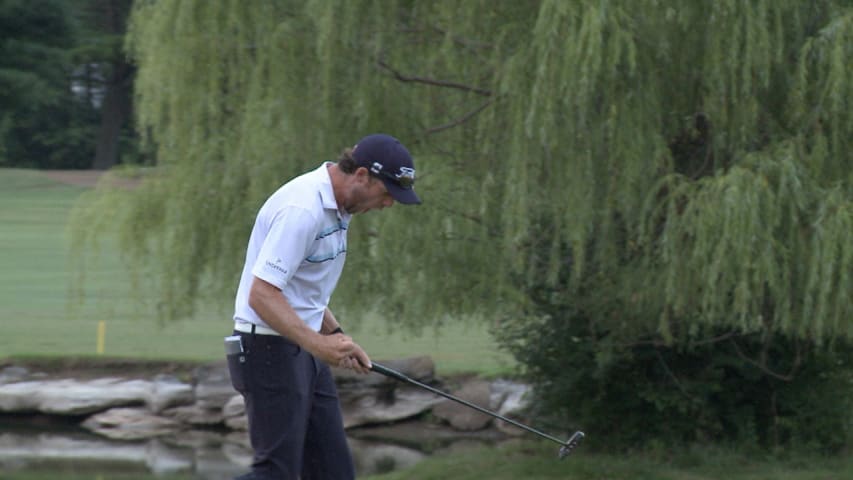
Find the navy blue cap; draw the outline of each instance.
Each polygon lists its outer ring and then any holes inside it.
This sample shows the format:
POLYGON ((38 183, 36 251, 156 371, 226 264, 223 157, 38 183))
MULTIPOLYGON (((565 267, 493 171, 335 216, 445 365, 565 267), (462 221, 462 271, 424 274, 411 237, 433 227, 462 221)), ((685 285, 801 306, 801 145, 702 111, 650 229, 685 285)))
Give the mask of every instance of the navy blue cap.
POLYGON ((353 149, 352 155, 357 164, 368 169, 373 175, 382 180, 387 190, 396 201, 402 204, 420 204, 421 201, 414 191, 415 170, 412 157, 404 145, 398 139, 386 134, 372 134, 361 139, 353 149))

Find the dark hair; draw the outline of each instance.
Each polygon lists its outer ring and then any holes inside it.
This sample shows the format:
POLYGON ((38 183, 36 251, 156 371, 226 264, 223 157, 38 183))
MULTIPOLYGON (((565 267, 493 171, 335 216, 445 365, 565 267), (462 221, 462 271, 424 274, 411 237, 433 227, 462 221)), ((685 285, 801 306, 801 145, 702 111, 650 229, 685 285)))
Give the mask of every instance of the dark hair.
POLYGON ((359 166, 355 160, 352 155, 353 149, 351 148, 345 148, 341 153, 339 157, 337 162, 338 166, 343 173, 347 174, 351 174, 355 172, 359 166))

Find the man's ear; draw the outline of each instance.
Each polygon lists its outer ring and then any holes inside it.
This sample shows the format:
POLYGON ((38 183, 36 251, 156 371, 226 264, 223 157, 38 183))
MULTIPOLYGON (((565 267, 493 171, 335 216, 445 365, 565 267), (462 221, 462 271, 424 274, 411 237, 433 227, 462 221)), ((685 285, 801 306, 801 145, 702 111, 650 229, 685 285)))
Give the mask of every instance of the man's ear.
POLYGON ((354 174, 357 180, 361 182, 369 182, 373 179, 369 171, 366 167, 359 167, 355 170, 354 174))

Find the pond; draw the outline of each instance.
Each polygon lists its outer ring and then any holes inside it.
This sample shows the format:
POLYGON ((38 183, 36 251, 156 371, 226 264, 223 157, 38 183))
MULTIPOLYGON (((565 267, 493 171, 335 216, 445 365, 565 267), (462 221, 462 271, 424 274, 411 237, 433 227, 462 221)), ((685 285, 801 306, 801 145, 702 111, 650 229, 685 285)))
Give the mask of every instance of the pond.
MULTIPOLYGON (((111 440, 79 428, 75 423, 26 417, 0 417, 0 478, 5 480, 80 479, 105 480, 146 480, 199 479, 212 480, 229 479, 246 472, 251 461, 251 452, 246 443, 245 434, 210 430, 188 431, 176 436, 143 441, 123 441, 111 440)), ((464 434, 414 422, 383 427, 355 429, 349 432, 349 440, 359 476, 383 473, 412 466, 430 455, 438 455, 450 450, 495 443, 499 439, 490 433, 464 434)))

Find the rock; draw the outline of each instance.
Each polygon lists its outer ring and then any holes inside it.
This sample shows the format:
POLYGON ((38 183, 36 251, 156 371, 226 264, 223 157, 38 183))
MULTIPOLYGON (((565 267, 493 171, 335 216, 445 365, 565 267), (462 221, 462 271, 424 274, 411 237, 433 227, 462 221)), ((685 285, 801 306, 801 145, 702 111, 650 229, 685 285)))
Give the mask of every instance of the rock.
POLYGON ((230 399, 223 408, 222 412, 224 419, 224 423, 229 429, 236 430, 248 430, 248 419, 246 415, 244 399, 241 395, 236 395, 230 399))
POLYGON ((499 399, 501 400, 492 403, 492 407, 496 409, 499 414, 506 416, 516 414, 521 414, 529 405, 528 395, 531 391, 531 386, 507 380, 497 380, 491 384, 492 400, 499 399))
POLYGON ((33 381, 0 384, 0 411, 13 412, 38 412, 59 415, 84 415, 94 413, 121 406, 133 406, 146 404, 155 414, 169 407, 191 403, 194 399, 192 386, 181 382, 176 378, 164 375, 155 377, 154 381, 113 378, 105 378, 83 381, 68 379, 33 381))
MULTIPOLYGON (((482 429, 488 426, 492 418, 469 407, 447 399, 443 399, 440 403, 433 408, 432 412, 436 417, 449 423, 453 428, 463 431, 473 431, 482 429)), ((458 390, 450 393, 455 396, 487 409, 490 405, 490 384, 483 380, 476 379, 467 382, 458 390)))
POLYGON ((103 378, 86 381, 78 381, 69 379, 19 382, 0 385, 0 411, 11 412, 39 412, 60 415, 83 415, 105 410, 112 407, 143 404, 151 392, 151 382, 139 380, 126 380, 114 378, 103 378))
POLYGON ((433 394, 414 387, 399 386, 385 392, 377 391, 368 392, 360 396, 341 396, 340 400, 342 408, 345 428, 350 428, 365 425, 393 422, 413 417, 425 412, 443 400, 433 394))
POLYGON ((242 415, 245 415, 245 402, 243 396, 238 394, 233 396, 222 408, 222 413, 225 418, 234 417, 242 415))
POLYGON ((144 408, 115 408, 89 417, 82 425, 84 428, 112 439, 129 440, 136 440, 174 434, 182 430, 184 426, 179 422, 169 418, 154 415, 144 408))
POLYGON ((241 431, 248 431, 249 426, 248 423, 248 418, 245 414, 240 416, 232 417, 228 417, 224 419, 225 426, 232 430, 241 431))
POLYGON ((0 385, 8 383, 12 383, 24 381, 29 375, 29 370, 23 367, 15 366, 9 366, 0 371, 0 385))
POLYGON ((181 381, 174 376, 166 375, 157 375, 154 379, 151 386, 151 390, 146 402, 150 410, 155 413, 159 413, 168 408, 178 406, 191 404, 194 400, 194 392, 192 386, 181 381))
MULTIPOLYGON (((333 368, 344 419, 345 428, 353 428, 358 426, 399 421, 422 414, 440 402, 441 398, 424 390, 378 374, 360 375, 350 370, 333 368)), ((434 378, 435 365, 430 357, 424 356, 378 362, 422 383, 430 383, 434 378)))
POLYGON ((194 372, 195 386, 194 392, 195 398, 195 402, 203 408, 216 409, 221 409, 231 398, 236 393, 231 383, 230 375, 226 363, 224 361, 197 367, 194 372))
POLYGON ((222 423, 224 419, 222 412, 222 408, 212 408, 206 407, 201 403, 196 403, 191 405, 175 407, 162 412, 164 416, 171 418, 181 423, 198 426, 207 426, 216 425, 222 423))
MULTIPOLYGON (((528 393, 532 390, 529 385, 519 383, 506 380, 499 380, 492 383, 491 388, 493 402, 492 406, 499 415, 514 419, 518 419, 529 406, 528 393)), ((520 435, 525 433, 525 431, 506 422, 498 420, 495 423, 497 429, 504 433, 512 435, 520 435)))

